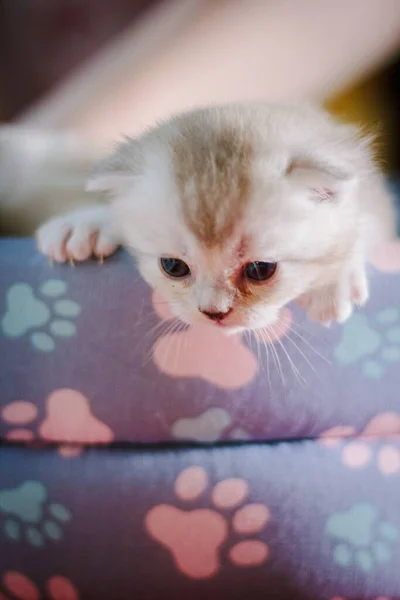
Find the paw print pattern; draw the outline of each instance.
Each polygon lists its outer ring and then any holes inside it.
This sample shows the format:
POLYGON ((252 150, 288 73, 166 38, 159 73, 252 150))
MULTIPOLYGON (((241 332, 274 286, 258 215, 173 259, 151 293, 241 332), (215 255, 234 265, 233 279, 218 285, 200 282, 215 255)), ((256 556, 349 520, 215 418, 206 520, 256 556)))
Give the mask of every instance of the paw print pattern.
POLYGON ((10 339, 15 339, 28 335, 30 342, 36 350, 47 353, 55 350, 57 338, 69 338, 76 335, 76 327, 72 319, 76 318, 81 312, 80 305, 64 296, 67 290, 67 285, 63 280, 49 279, 40 286, 39 291, 42 298, 36 295, 32 287, 26 283, 16 283, 8 289, 6 299, 6 311, 1 320, 0 326, 4 336, 10 339), (47 306, 50 301, 52 306, 47 306), (46 327, 47 331, 42 330, 46 327))
POLYGON ((252 435, 242 427, 232 427, 232 420, 231 416, 227 410, 222 408, 213 407, 206 410, 198 416, 192 417, 181 418, 174 422, 171 428, 172 436, 176 439, 206 443, 209 442, 214 442, 221 439, 229 439, 239 441, 251 440, 252 435))
POLYGON ((400 273, 400 240, 396 239, 386 243, 375 249, 373 254, 370 258, 372 265, 379 271, 390 274, 395 273, 400 273))
MULTIPOLYGON (((159 337, 153 347, 153 359, 160 371, 174 377, 198 377, 222 388, 229 389, 237 389, 247 384, 256 376, 258 365, 256 356, 244 345, 240 334, 226 335, 218 327, 195 324, 181 331, 168 333, 159 337)), ((280 322, 276 326, 269 329, 267 338, 271 344, 276 340, 284 337, 290 326, 292 318, 289 309, 283 309, 280 322)), ((167 321, 173 318, 167 303, 160 297, 155 294, 153 298, 153 306, 159 317, 167 321)))
POLYGON ((398 439, 400 435, 400 414, 390 412, 386 412, 376 416, 370 421, 362 432, 357 435, 354 426, 342 426, 334 427, 326 431, 321 435, 320 440, 325 446, 332 447, 339 446, 342 438, 352 437, 341 449, 341 457, 344 464, 349 468, 360 469, 375 461, 378 468, 383 475, 389 476, 400 473, 400 448, 389 440, 398 439), (375 449, 374 438, 386 439, 388 443, 380 444, 378 450, 374 452, 375 449))
POLYGON ((231 424, 232 419, 230 415, 225 409, 219 408, 209 408, 197 417, 178 419, 172 426, 171 431, 173 436, 178 439, 202 442, 214 442, 221 438, 224 432, 231 424))
POLYGON ((55 575, 46 581, 46 594, 41 594, 37 586, 27 577, 20 572, 12 571, 7 571, 2 578, 0 593, 0 600, 10 600, 15 597, 19 600, 43 600, 47 598, 50 600, 79 600, 79 596, 76 589, 69 580, 62 576, 55 575))
POLYGON ((0 514, 3 518, 2 530, 9 540, 17 542, 25 538, 26 542, 35 547, 43 547, 47 541, 60 541, 63 536, 63 526, 71 520, 71 513, 64 505, 56 503, 49 503, 47 490, 40 481, 24 481, 20 486, 12 489, 4 489, 0 491, 0 514))
POLYGON ((374 505, 367 503, 359 503, 352 506, 348 511, 331 515, 326 522, 325 531, 326 535, 336 540, 332 552, 333 562, 342 567, 355 567, 364 572, 368 572, 380 564, 389 562, 392 557, 393 545, 399 541, 399 530, 394 524, 388 521, 381 521, 378 517, 378 510, 374 505))
POLYGON ((15 401, 5 406, 0 413, 2 419, 10 428, 5 435, 6 439, 20 441, 31 441, 37 438, 53 442, 66 442, 70 445, 60 448, 61 454, 71 456, 79 450, 79 444, 110 443, 113 439, 113 432, 108 426, 93 415, 89 401, 85 396, 76 390, 66 388, 54 391, 46 400, 46 415, 44 419, 37 427, 37 435, 30 426, 37 420, 37 409, 34 404, 24 401, 15 401))
POLYGON ((342 339, 335 349, 334 354, 336 361, 343 366, 347 366, 359 363, 365 376, 371 379, 381 379, 385 373, 388 366, 392 363, 400 362, 400 312, 397 308, 391 307, 385 309, 378 313, 373 321, 369 320, 365 315, 358 314, 353 316, 342 328, 342 339))
MULTIPOLYGON (((236 534, 246 536, 260 533, 268 523, 270 517, 268 507, 263 504, 243 504, 250 493, 246 480, 232 478, 218 482, 211 491, 211 502, 218 510, 204 508, 187 511, 169 504, 161 504, 154 507, 147 512, 145 519, 145 526, 148 533, 153 539, 169 550, 179 571, 188 577, 195 579, 210 578, 218 572, 221 566, 220 557, 222 543, 226 542, 229 536, 228 520, 221 511, 235 511, 231 519, 231 527, 236 534)), ((252 567, 259 566, 267 560, 269 555, 269 548, 262 540, 248 538, 233 544, 228 553, 228 561, 239 567, 252 567)), ((207 473, 202 467, 195 466, 182 470, 175 483, 175 493, 178 499, 184 502, 193 502, 201 496, 209 485, 207 473)))

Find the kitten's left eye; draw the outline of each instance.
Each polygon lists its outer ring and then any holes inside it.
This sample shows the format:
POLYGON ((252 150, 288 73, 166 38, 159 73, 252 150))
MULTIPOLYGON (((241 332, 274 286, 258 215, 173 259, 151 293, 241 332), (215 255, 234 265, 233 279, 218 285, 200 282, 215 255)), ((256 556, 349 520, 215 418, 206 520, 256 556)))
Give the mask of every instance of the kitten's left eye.
POLYGON ((255 281, 265 281, 271 278, 275 274, 277 267, 277 263, 271 262, 267 262, 255 261, 245 265, 243 271, 243 275, 248 279, 255 281))
POLYGON ((164 257, 160 259, 160 264, 162 269, 165 273, 171 277, 176 278, 181 278, 185 277, 190 274, 190 268, 185 262, 180 259, 174 258, 164 258, 164 257))

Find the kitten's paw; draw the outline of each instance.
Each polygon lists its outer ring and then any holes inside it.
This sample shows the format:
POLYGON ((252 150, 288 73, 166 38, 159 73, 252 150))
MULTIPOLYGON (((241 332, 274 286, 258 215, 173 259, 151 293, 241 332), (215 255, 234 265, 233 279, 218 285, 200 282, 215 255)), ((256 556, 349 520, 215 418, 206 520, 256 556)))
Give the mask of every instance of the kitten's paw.
POLYGON ((350 299, 345 297, 340 297, 336 285, 332 285, 312 291, 300 297, 297 301, 300 306, 304 309, 312 320, 328 325, 333 321, 342 322, 346 320, 352 313, 353 305, 350 299))
POLYGON ((68 214, 52 219, 39 228, 36 235, 39 250, 57 262, 73 261, 83 261, 94 255, 102 259, 114 253, 119 243, 119 237, 111 218, 107 207, 96 207, 68 214))
POLYGON ((297 302, 307 313, 311 319, 322 323, 328 325, 333 321, 341 323, 347 320, 352 314, 354 305, 362 306, 368 301, 368 284, 365 274, 360 272, 352 275, 347 285, 339 284, 334 284, 314 290, 300 297, 297 302))
POLYGON ((351 294, 352 302, 359 306, 364 306, 368 300, 369 296, 369 290, 367 277, 364 269, 360 270, 353 273, 351 277, 351 294))

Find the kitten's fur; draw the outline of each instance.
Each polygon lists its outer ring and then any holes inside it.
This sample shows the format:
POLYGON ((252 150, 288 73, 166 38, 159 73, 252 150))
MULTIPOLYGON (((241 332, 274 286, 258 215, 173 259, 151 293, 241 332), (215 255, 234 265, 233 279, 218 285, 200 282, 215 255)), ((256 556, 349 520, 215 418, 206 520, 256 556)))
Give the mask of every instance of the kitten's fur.
POLYGON ((354 127, 338 124, 322 110, 306 106, 274 106, 260 103, 207 108, 175 117, 138 138, 123 142, 112 156, 103 162, 89 183, 88 190, 106 192, 110 203, 102 207, 85 209, 50 221, 40 228, 37 236, 40 249, 60 262, 70 258, 83 261, 91 254, 110 254, 120 242, 133 251, 144 279, 170 302, 173 313, 188 323, 208 321, 203 312, 216 311, 229 314, 222 324, 229 330, 261 327, 275 321, 282 306, 295 298, 306 308, 312 318, 322 321, 343 320, 350 315, 353 303, 365 303, 368 293, 365 266, 366 255, 372 246, 392 235, 393 219, 390 200, 382 178, 374 163, 368 144, 354 127), (279 263, 274 278, 262 284, 245 281, 242 275, 243 265, 253 261, 271 261, 279 263), (161 256, 181 258, 190 266, 191 276, 183 280, 169 278, 160 270, 159 260, 161 256))

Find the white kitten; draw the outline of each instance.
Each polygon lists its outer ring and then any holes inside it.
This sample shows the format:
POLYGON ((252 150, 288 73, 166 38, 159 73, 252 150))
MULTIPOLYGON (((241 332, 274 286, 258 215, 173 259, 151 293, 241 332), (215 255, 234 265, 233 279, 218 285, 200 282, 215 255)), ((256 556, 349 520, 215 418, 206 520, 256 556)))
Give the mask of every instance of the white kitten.
POLYGON ((143 278, 170 302, 173 312, 187 323, 211 321, 229 331, 245 328, 259 328, 274 322, 283 306, 296 298, 312 318, 324 322, 344 320, 351 314, 353 303, 363 304, 369 296, 364 262, 372 245, 392 235, 393 221, 390 201, 380 174, 375 166, 367 143, 354 127, 338 124, 323 111, 307 106, 300 107, 248 104, 207 108, 175 117, 137 139, 124 142, 111 157, 103 162, 89 184, 88 189, 105 192, 111 201, 108 206, 80 211, 49 222, 38 231, 38 242, 42 251, 61 261, 68 259, 84 260, 92 253, 108 255, 119 242, 134 252, 143 278))

